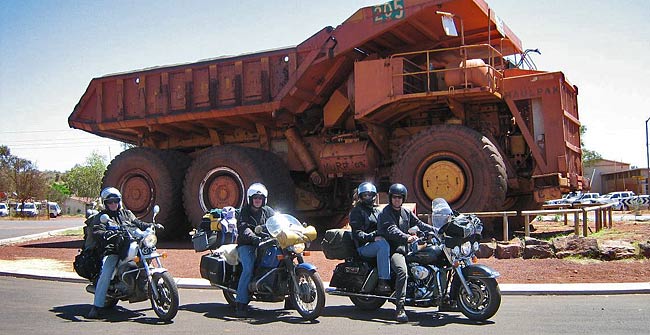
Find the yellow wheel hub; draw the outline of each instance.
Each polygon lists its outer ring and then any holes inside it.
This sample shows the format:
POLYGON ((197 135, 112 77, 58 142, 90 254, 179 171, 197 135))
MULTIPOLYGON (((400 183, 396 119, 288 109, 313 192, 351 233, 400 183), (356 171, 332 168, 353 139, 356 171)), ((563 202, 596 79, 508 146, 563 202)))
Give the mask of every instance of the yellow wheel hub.
POLYGON ((427 167, 422 178, 422 186, 429 199, 442 198, 449 202, 453 202, 457 200, 462 196, 466 182, 465 177, 460 167, 454 163, 449 161, 437 161, 427 167))

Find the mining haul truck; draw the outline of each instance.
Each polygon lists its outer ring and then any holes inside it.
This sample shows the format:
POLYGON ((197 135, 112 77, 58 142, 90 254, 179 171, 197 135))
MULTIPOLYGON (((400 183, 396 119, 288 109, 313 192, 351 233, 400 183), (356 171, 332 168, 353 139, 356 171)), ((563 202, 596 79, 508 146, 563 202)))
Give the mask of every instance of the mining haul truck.
POLYGON ((565 192, 582 189, 586 183, 582 176, 577 87, 570 84, 562 72, 537 71, 519 39, 483 0, 397 0, 360 9, 337 27, 325 27, 295 47, 210 59, 181 65, 163 66, 93 78, 68 120, 71 127, 135 146, 115 157, 106 170, 102 183, 120 188, 125 205, 141 218, 150 219, 154 203, 163 207, 158 220, 167 224, 166 237, 180 236, 199 223, 206 209, 245 204, 248 184, 262 181, 269 190, 269 205, 326 228, 343 225, 357 185, 364 181, 374 181, 384 193, 392 182, 403 183, 408 189, 407 202, 414 202, 419 213, 429 212, 432 198, 444 197, 456 211, 469 212, 530 209, 565 192))

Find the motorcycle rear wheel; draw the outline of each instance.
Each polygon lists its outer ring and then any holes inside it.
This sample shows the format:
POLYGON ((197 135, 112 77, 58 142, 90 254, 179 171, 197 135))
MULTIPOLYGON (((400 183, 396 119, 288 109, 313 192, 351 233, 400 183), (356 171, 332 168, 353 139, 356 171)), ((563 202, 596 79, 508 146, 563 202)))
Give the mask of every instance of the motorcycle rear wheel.
POLYGON ((374 298, 359 297, 355 296, 351 296, 350 299, 355 306, 360 309, 366 311, 374 311, 382 307, 386 301, 386 299, 374 298))
POLYGON ((226 301, 231 307, 235 307, 236 305, 236 294, 229 291, 223 290, 223 294, 226 301))
POLYGON ((301 268, 296 270, 296 278, 298 291, 292 290, 291 295, 290 296, 294 306, 298 312, 304 319, 309 321, 318 318, 322 312, 325 304, 325 292, 322 280, 317 272, 312 272, 301 268))
POLYGON ((179 296, 178 289, 174 280, 169 272, 165 272, 161 273, 154 273, 152 276, 152 280, 155 284, 159 298, 156 299, 152 291, 154 287, 150 286, 149 295, 152 307, 157 316, 163 321, 170 321, 174 318, 178 311, 179 303, 179 296))
POLYGON ((472 320, 484 321, 490 318, 496 313, 500 306, 501 300, 501 293, 496 280, 492 278, 467 278, 467 283, 471 291, 473 297, 469 297, 468 293, 463 285, 459 287, 457 299, 458 306, 463 315, 472 320))
POLYGON ((350 297, 350 301, 358 308, 365 311, 375 311, 377 310, 386 303, 386 299, 373 298, 357 297, 350 297))

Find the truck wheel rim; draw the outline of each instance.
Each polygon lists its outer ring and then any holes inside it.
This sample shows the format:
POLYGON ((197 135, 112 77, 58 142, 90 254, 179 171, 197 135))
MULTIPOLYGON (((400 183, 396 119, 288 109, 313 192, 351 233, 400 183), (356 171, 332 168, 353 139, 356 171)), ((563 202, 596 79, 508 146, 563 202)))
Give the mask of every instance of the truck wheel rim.
POLYGON ((120 190, 123 192, 123 202, 126 207, 138 215, 146 212, 150 204, 153 203, 154 184, 144 172, 135 171, 126 175, 120 186, 120 190))
POLYGON ((443 198, 449 202, 454 202, 461 198, 466 188, 466 180, 462 168, 453 162, 446 160, 440 160, 432 163, 424 171, 421 182, 422 187, 425 193, 430 199, 443 198))
POLYGON ((243 203, 244 197, 244 183, 240 175, 235 171, 226 167, 219 167, 209 171, 203 179, 199 188, 199 198, 202 209, 206 211, 215 208, 221 208, 225 206, 233 206, 238 207, 243 203))

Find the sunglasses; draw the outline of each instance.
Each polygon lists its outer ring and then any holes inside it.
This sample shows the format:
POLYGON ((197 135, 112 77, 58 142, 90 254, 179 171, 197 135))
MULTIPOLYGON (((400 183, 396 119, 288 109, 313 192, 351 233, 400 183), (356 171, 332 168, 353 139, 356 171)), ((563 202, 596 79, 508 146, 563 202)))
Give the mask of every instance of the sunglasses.
POLYGON ((373 194, 369 192, 364 192, 366 193, 362 193, 361 196, 363 198, 369 198, 373 196, 373 194))
POLYGON ((116 204, 120 202, 120 199, 116 198, 111 198, 113 199, 109 199, 105 200, 105 203, 108 204, 116 204))
POLYGON ((252 197, 252 199, 257 200, 262 200, 266 197, 260 195, 256 195, 252 197))

